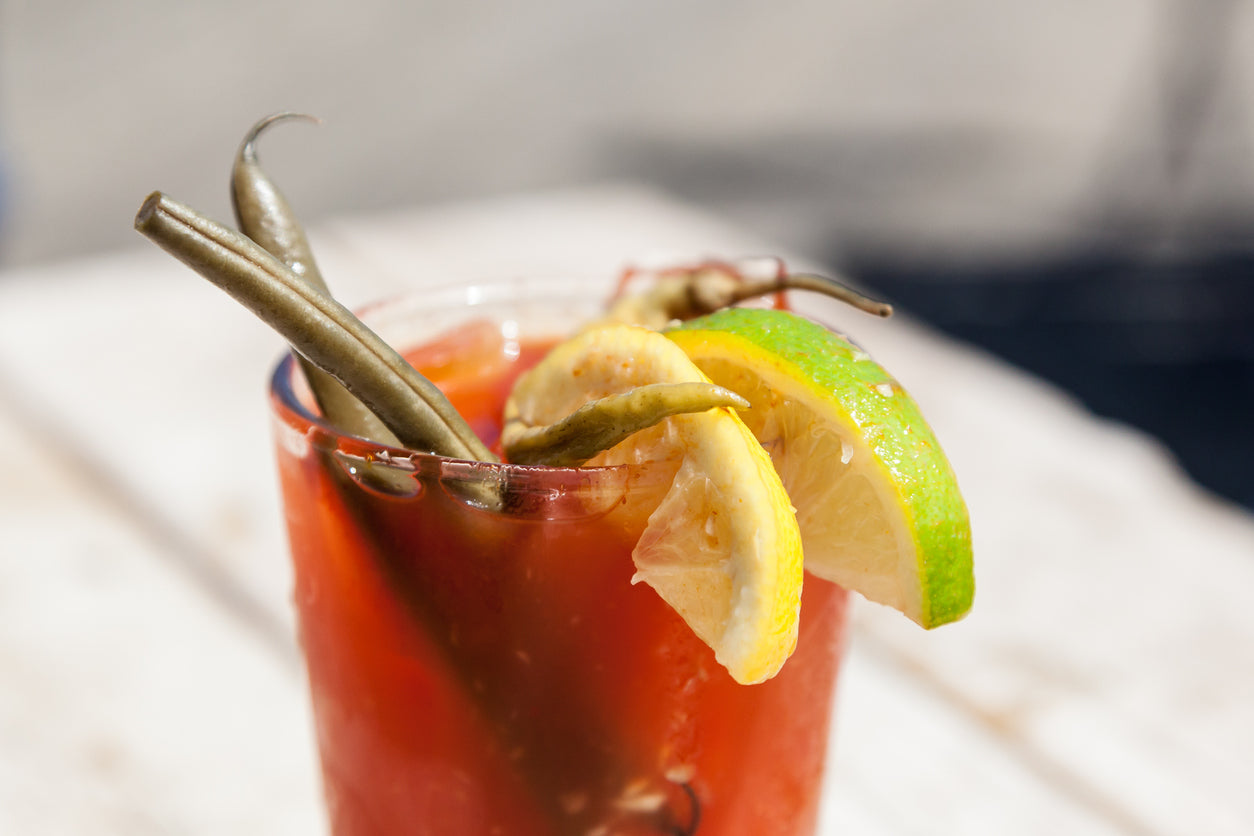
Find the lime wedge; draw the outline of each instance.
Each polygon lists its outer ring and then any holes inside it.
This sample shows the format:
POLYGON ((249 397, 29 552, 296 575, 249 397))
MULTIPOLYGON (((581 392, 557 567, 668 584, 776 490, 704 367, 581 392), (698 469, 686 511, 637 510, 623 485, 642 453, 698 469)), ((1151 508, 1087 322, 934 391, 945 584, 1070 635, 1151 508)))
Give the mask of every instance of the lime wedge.
POLYGON ((902 612, 927 629, 958 619, 970 609, 974 589, 970 529, 967 511, 950 464, 914 401, 891 376, 848 340, 815 323, 785 311, 733 307, 677 326, 667 334, 713 382, 744 396, 752 406, 739 414, 768 452, 797 511, 807 570, 902 612))

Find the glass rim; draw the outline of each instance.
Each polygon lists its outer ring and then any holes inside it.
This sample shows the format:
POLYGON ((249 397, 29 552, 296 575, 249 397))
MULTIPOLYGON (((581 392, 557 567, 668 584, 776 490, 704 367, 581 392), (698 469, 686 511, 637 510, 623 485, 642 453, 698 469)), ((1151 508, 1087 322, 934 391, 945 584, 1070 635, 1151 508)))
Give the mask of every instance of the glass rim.
MULTIPOLYGON (((288 349, 275 364, 268 388, 271 418, 279 424, 277 430, 296 444, 314 446, 342 457, 425 476, 471 480, 508 480, 513 490, 581 490, 595 484, 603 488, 613 484, 657 484, 667 469, 651 463, 634 463, 588 467, 558 467, 542 465, 467 460, 380 443, 344 431, 329 423, 298 390, 297 353, 288 349)), ((504 305, 524 299, 541 300, 533 294, 547 290, 582 291, 577 295, 590 303, 602 301, 608 294, 593 296, 587 284, 564 278, 550 278, 445 283, 399 293, 363 304, 355 310, 372 327, 371 320, 383 316, 403 318, 406 313, 421 313, 415 306, 420 302, 427 313, 504 305)), ((439 330, 417 338, 414 344, 438 336, 439 330)))

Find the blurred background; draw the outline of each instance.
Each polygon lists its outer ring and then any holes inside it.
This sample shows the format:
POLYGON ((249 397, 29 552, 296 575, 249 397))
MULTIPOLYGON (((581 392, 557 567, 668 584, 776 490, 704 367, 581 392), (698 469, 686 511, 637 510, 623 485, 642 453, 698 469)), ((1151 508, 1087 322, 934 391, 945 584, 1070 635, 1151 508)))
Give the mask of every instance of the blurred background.
POLYGON ((642 182, 724 215, 800 255, 834 266, 908 312, 1067 387, 1096 412, 1134 423, 1166 441, 1197 481, 1254 508, 1254 222, 1254 14, 1245 0, 973 0, 736 2, 636 0, 537 3, 219 0, 212 4, 0 0, 0 269, 140 246, 130 222, 143 196, 156 187, 219 218, 230 218, 226 184, 232 152, 245 129, 264 113, 293 108, 322 116, 323 126, 288 125, 267 136, 260 149, 267 166, 309 223, 348 213, 610 181, 642 182))

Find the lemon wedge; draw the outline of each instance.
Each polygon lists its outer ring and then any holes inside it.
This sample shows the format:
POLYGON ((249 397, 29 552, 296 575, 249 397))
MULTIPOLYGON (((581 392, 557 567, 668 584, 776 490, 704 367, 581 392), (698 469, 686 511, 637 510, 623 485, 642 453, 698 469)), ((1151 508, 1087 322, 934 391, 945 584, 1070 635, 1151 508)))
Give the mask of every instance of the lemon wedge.
POLYGON ((970 528, 967 511, 948 461, 914 401, 893 378, 854 345, 820 325, 785 311, 733 308, 687 322, 666 333, 713 382, 745 397, 752 406, 739 414, 768 451, 798 513, 807 570, 899 611, 928 629, 961 618, 970 608, 974 590, 970 528))
MULTIPOLYGON (((587 462, 587 466, 666 461, 675 465, 674 481, 650 517, 633 553, 635 581, 647 583, 679 614, 736 681, 747 684, 763 681, 776 673, 795 647, 803 572, 800 535, 790 501, 765 451, 742 421, 730 409, 720 408, 674 416, 631 436, 587 462)), ((709 382, 678 346, 658 332, 630 325, 601 325, 586 330, 558 346, 517 382, 505 408, 510 427, 538 427, 555 423, 592 400, 655 383, 709 382)))

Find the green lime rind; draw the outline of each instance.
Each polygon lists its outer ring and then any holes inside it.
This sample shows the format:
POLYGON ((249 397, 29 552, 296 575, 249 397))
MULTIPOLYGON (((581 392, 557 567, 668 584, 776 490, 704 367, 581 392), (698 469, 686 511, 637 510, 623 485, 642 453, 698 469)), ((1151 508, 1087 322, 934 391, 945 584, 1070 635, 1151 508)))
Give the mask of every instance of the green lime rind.
POLYGON ((702 331, 759 371, 767 368, 813 393, 812 405, 841 425, 854 430, 887 474, 915 541, 922 598, 916 620, 927 629, 960 619, 971 608, 974 592, 971 534, 968 513, 953 470, 916 403, 886 371, 845 338, 812 321, 785 311, 750 308, 730 308, 683 323, 668 332, 683 348, 702 338, 702 331))

